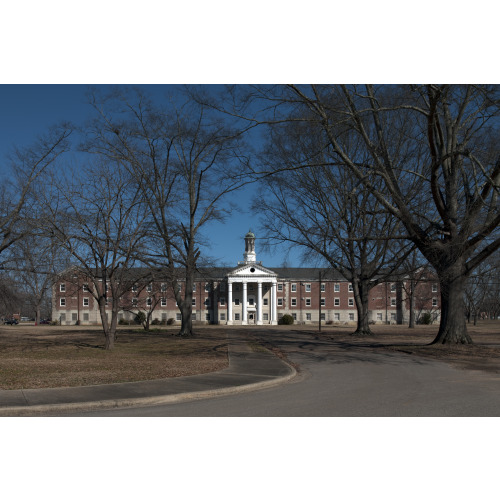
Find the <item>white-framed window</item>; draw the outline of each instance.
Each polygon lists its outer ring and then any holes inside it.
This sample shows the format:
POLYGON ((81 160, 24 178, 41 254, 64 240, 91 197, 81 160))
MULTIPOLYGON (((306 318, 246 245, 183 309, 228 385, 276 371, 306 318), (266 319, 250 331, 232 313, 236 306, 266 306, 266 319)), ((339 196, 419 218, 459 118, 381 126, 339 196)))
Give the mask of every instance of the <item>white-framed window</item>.
POLYGON ((240 315, 239 313, 235 313, 234 318, 235 316, 235 321, 239 321, 240 319, 240 315))
POLYGON ((251 306, 254 306, 254 298, 249 298, 248 300, 248 304, 251 306))
POLYGON ((292 283, 291 286, 291 292, 296 292, 297 288, 297 285, 294 283, 292 283))
POLYGON ((152 292, 152 285, 153 284, 149 283, 146 288, 147 293, 148 292, 152 292))
POLYGON ((167 319, 167 313, 161 313, 161 317, 162 321, 166 323, 167 319))
POLYGON ((291 305, 292 307, 297 305, 297 300, 296 298, 292 298, 291 301, 291 305))
POLYGON ((192 289, 193 292, 197 291, 196 290, 196 284, 193 284, 192 289))
POLYGON ((437 283, 433 283, 432 286, 432 292, 436 293, 437 291, 438 293, 438 285, 437 283))
POLYGON ((279 306, 283 306, 283 298, 278 298, 277 301, 277 305, 279 306))
POLYGON ((436 298, 432 298, 432 305, 433 307, 437 307, 438 305, 438 299, 436 298))
POLYGON ((396 292, 396 283, 391 283, 390 288, 391 292, 396 292))
POLYGON ((326 304, 326 299, 322 297, 320 300, 320 302, 321 306, 325 306, 326 304))
POLYGON ((146 301, 146 305, 149 306, 153 305, 152 304, 152 298, 150 297, 148 297, 146 301))
POLYGON ((83 313, 83 321, 89 321, 89 313, 83 313))
POLYGON ((195 306, 196 304, 196 298, 192 298, 192 305, 195 306))
POLYGON ((205 315, 205 319, 206 321, 210 321, 210 313, 206 313, 205 315))
POLYGON ((197 320, 196 315, 196 313, 192 313, 192 321, 196 321, 197 320))
POLYGON ((321 292, 325 292, 326 288, 326 287, 325 283, 321 283, 321 287, 319 288, 321 288, 321 292))
POLYGON ((354 319, 354 313, 349 313, 349 321, 354 321, 355 317, 354 319))
POLYGON ((240 304, 240 299, 236 298, 235 300, 234 298, 234 302, 235 306, 239 306, 240 304))
POLYGON ((396 306, 396 298, 392 297, 391 298, 391 306, 396 306))
POLYGON ((133 293, 137 292, 138 288, 137 285, 133 285, 131 288, 131 290, 133 293))
POLYGON ((334 298, 334 306, 340 306, 340 298, 334 298))
POLYGON ((167 306, 167 299, 164 297, 162 297, 161 300, 161 306, 163 307, 167 306))
POLYGON ((65 307, 66 305, 66 298, 60 298, 60 306, 65 307))
POLYGON ((161 290, 161 292, 167 292, 167 285, 166 283, 162 283, 160 288, 161 290))
POLYGON ((223 306, 226 304, 225 297, 220 297, 219 302, 220 300, 220 305, 223 306))
POLYGON ((268 298, 264 298, 263 301, 263 305, 268 305, 268 298))
POLYGON ((132 298, 132 306, 137 306, 138 302, 137 298, 132 298))
POLYGON ((292 317, 294 320, 295 322, 297 319, 297 314, 295 313, 290 314, 292 315, 292 317))
POLYGON ((278 284, 277 285, 277 290, 279 291, 283 291, 283 285, 284 284, 280 283, 278 284))
POLYGON ((305 301, 305 305, 309 307, 311 306, 311 300, 310 298, 306 298, 305 301))
POLYGON ((89 307, 89 298, 83 298, 83 307, 89 307))
POLYGON ((66 290, 66 288, 65 283, 61 283, 59 289, 60 287, 60 292, 65 292, 66 290))
POLYGON ((226 313, 220 313, 220 319, 221 321, 225 321, 226 319, 226 313))
POLYGON ((353 287, 352 283, 349 283, 348 286, 348 292, 353 292, 353 287))
POLYGON ((324 321, 326 318, 325 313, 321 313, 320 318, 321 321, 324 321))
POLYGON ((350 307, 354 306, 354 300, 353 298, 349 298, 348 301, 348 306, 350 307))
POLYGON ((340 292, 340 285, 339 283, 335 283, 334 286, 334 292, 340 292))
POLYGON ((205 292, 209 292, 211 288, 210 285, 210 283, 206 283, 204 288, 205 292))
POLYGON ((176 321, 181 321, 182 319, 182 314, 180 313, 176 313, 176 321))
POLYGON ((82 291, 85 293, 89 292, 89 287, 88 283, 84 283, 82 286, 82 291))
POLYGON ((391 313, 391 321, 394 321, 395 323, 396 319, 396 313, 391 313))
POLYGON ((305 292, 311 292, 311 285, 310 283, 306 283, 305 286, 305 292))
POLYGON ((264 321, 268 321, 269 320, 269 316, 268 313, 263 313, 263 319, 264 321))
POLYGON ((334 313, 334 320, 336 321, 340 321, 340 313, 334 313))
POLYGON ((376 318, 377 316, 377 321, 382 321, 383 317, 382 313, 377 313, 376 318))
POLYGON ((311 313, 306 313, 306 319, 307 321, 311 321, 311 313))

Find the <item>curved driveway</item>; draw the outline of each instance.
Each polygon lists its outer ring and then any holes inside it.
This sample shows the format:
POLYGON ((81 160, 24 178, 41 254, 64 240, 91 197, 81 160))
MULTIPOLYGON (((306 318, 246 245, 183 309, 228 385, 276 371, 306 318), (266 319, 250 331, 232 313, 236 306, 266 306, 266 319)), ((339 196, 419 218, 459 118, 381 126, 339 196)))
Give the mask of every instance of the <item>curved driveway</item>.
POLYGON ((273 331, 274 342, 286 352, 290 360, 300 366, 300 374, 291 381, 280 386, 262 390, 204 400, 147 407, 139 407, 72 414, 72 416, 266 416, 500 416, 500 375, 457 369, 446 364, 400 353, 390 353, 363 347, 348 347, 340 343, 319 339, 311 335, 298 332, 283 332, 273 331))

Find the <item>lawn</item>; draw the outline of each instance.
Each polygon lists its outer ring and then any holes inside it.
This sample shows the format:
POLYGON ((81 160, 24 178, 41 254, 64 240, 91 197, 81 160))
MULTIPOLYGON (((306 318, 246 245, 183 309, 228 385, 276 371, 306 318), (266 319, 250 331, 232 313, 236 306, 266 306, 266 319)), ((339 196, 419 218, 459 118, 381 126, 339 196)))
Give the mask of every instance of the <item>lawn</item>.
POLYGON ((22 325, 0 327, 0 389, 19 389, 53 387, 68 387, 167 378, 217 371, 226 368, 228 364, 226 332, 220 329, 206 329, 192 338, 180 338, 176 336, 177 328, 165 328, 148 333, 139 328, 120 327, 114 351, 107 351, 103 348, 104 337, 99 327, 59 327, 22 325))

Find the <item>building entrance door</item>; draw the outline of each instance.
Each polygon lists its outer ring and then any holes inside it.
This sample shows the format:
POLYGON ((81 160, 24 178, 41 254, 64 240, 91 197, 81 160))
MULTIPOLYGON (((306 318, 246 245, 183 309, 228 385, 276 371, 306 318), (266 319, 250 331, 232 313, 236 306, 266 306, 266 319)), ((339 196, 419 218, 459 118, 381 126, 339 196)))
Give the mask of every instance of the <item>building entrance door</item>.
POLYGON ((248 312, 248 324, 255 324, 255 314, 254 312, 250 312, 249 314, 248 312))

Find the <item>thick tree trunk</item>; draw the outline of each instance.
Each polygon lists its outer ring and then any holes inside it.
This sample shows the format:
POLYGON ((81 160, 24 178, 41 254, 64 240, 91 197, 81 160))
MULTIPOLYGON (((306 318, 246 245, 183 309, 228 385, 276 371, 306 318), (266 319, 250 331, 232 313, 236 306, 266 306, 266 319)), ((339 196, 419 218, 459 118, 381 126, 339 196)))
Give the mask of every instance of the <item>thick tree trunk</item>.
POLYGON ((411 279, 410 286, 409 308, 409 328, 415 328, 415 282, 411 279))
POLYGON ((369 314, 368 299, 369 289, 368 284, 361 280, 359 283, 353 283, 353 289, 355 302, 357 309, 357 327, 355 331, 352 335, 373 335, 369 325, 369 314))
MULTIPOLYGON (((193 334, 192 327, 192 305, 191 300, 187 301, 187 296, 180 307, 181 311, 181 329, 179 333, 180 336, 190 336, 193 334)), ((192 298, 192 293, 190 295, 192 298)))
POLYGON ((103 330, 105 337, 105 350, 111 350, 114 348, 116 333, 117 315, 111 314, 111 321, 108 321, 107 313, 106 308, 106 300, 102 296, 99 300, 99 308, 103 330))
POLYGON ((447 270, 446 272, 438 273, 440 279, 441 293, 441 319, 438 334, 431 344, 472 344, 472 341, 467 332, 465 317, 465 306, 464 301, 465 279, 463 269, 457 264, 452 268, 447 270))

